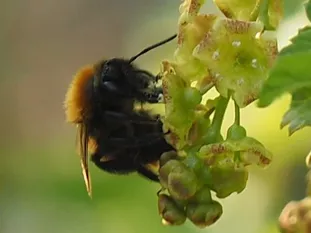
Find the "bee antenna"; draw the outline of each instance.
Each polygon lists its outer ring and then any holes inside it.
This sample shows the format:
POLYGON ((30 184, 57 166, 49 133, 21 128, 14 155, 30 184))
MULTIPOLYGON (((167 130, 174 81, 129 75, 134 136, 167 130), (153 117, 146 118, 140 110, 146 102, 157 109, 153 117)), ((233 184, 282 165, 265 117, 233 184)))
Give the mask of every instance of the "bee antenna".
POLYGON ((177 37, 177 34, 174 34, 174 35, 168 38, 153 45, 146 48, 136 55, 131 58, 130 57, 129 63, 131 63, 139 57, 144 54, 148 52, 153 49, 158 47, 169 42, 177 37))

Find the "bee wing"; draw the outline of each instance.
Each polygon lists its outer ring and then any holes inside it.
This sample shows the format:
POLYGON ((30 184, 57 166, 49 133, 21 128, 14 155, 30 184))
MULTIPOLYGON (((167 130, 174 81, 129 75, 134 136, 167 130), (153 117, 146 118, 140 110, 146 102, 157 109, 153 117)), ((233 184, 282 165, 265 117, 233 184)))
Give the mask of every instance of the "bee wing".
POLYGON ((91 179, 88 164, 88 142, 89 138, 87 132, 87 126, 84 124, 80 124, 79 126, 79 130, 78 134, 79 138, 78 137, 79 144, 80 160, 82 171, 83 176, 88 194, 91 198, 92 194, 91 179))

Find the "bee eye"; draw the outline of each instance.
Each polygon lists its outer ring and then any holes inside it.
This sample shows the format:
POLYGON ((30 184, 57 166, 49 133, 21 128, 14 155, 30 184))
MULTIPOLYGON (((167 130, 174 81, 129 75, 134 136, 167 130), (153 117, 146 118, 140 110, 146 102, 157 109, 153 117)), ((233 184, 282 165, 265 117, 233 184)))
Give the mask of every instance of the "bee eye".
POLYGON ((105 64, 102 70, 101 75, 101 82, 104 82, 108 80, 109 74, 111 74, 111 67, 105 64))
POLYGON ((104 82, 110 81, 114 81, 118 78, 119 74, 118 69, 112 65, 110 61, 107 61, 104 65, 102 69, 101 76, 101 80, 99 80, 103 83, 104 82))
POLYGON ((119 90, 117 86, 112 82, 110 81, 103 81, 102 84, 103 87, 107 90, 114 92, 119 92, 119 90))

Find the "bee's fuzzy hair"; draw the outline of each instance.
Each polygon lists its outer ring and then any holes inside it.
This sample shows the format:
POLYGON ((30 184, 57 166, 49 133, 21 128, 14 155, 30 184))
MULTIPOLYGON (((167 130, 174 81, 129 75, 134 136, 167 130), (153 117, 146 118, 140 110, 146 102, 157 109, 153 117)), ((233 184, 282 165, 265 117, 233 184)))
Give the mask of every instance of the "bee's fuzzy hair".
POLYGON ((88 81, 93 77, 95 70, 93 65, 88 65, 79 70, 74 77, 67 91, 64 102, 65 112, 67 122, 73 123, 77 123, 82 121, 83 113, 83 109, 88 105, 85 92, 85 88, 88 81))

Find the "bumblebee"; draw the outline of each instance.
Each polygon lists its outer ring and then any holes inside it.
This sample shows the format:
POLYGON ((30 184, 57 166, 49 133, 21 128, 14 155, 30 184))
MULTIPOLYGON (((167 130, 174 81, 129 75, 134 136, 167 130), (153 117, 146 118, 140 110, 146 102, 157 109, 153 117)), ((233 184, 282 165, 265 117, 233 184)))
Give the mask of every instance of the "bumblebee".
POLYGON ((139 68, 133 64, 133 61, 143 54, 176 38, 176 34, 169 38, 145 49, 130 59, 114 58, 107 60, 103 60, 93 65, 89 65, 84 67, 75 75, 66 95, 64 104, 67 122, 75 124, 78 128, 77 137, 82 170, 88 194, 91 196, 91 184, 88 164, 89 158, 99 168, 107 172, 115 174, 127 174, 135 172, 153 181, 158 181, 157 169, 153 169, 157 164, 162 153, 175 149, 171 145, 166 142, 161 120, 159 115, 152 114, 143 108, 135 109, 135 104, 152 103, 158 103, 162 96, 162 87, 157 87, 158 77, 145 70, 139 68))

